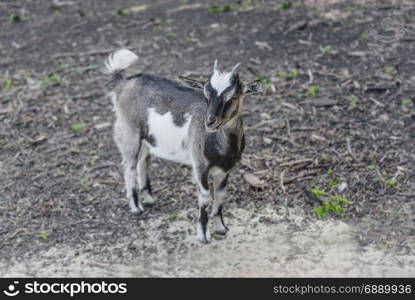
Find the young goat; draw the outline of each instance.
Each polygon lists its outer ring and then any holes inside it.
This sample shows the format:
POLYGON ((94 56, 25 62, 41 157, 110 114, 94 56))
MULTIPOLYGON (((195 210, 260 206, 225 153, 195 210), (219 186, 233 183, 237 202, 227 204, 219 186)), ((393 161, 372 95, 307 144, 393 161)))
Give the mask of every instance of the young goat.
POLYGON ((238 64, 228 73, 219 72, 216 60, 210 80, 205 82, 182 78, 190 87, 185 87, 173 81, 152 75, 142 74, 126 77, 123 72, 135 63, 138 57, 129 50, 121 49, 110 55, 105 64, 105 71, 110 77, 111 95, 115 110, 114 139, 122 155, 127 196, 132 213, 141 213, 144 205, 154 205, 148 171, 150 154, 161 158, 178 162, 192 167, 195 181, 198 188, 199 215, 197 227, 197 237, 203 243, 207 243, 209 238, 207 205, 211 194, 213 201, 211 215, 216 233, 225 235, 228 230, 223 221, 222 214, 222 207, 229 172, 240 159, 244 146, 244 133, 241 114, 243 97, 248 94, 258 92, 260 85, 256 82, 243 85, 237 73, 238 64), (213 177, 213 189, 209 192, 208 175, 213 177))

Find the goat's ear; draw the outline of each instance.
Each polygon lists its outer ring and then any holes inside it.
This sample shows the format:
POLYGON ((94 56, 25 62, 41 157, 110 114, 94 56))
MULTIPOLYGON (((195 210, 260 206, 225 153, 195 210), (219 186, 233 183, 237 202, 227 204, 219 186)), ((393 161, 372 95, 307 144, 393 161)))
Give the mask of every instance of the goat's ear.
POLYGON ((255 81, 250 82, 243 85, 243 94, 248 94, 246 95, 258 93, 262 91, 262 86, 259 80, 255 80, 255 81))
POLYGON ((198 80, 187 77, 181 76, 179 76, 179 79, 185 83, 188 86, 195 89, 203 89, 206 82, 207 81, 198 80))

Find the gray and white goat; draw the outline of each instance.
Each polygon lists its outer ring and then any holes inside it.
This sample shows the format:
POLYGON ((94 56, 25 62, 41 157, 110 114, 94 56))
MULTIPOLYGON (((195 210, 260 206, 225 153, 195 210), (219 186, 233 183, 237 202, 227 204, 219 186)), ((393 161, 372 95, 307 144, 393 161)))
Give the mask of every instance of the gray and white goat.
POLYGON ((114 127, 114 139, 122 155, 127 197, 132 213, 141 213, 144 205, 154 205, 148 171, 150 154, 161 158, 178 162, 192 167, 198 190, 199 215, 197 227, 197 237, 203 243, 209 242, 208 218, 207 207, 212 196, 213 200, 211 215, 216 233, 225 235, 228 230, 223 221, 222 209, 229 172, 240 159, 244 146, 244 133, 242 121, 242 103, 245 95, 258 92, 260 86, 258 82, 244 84, 240 81, 237 71, 239 64, 234 67, 231 72, 220 72, 216 60, 212 74, 207 82, 198 81, 187 78, 181 78, 189 87, 183 86, 174 81, 148 74, 125 76, 125 70, 137 62, 138 57, 129 50, 121 49, 111 54, 105 62, 105 72, 110 76, 109 83, 116 116, 114 127), (209 175, 213 178, 212 190, 209 189, 209 175))

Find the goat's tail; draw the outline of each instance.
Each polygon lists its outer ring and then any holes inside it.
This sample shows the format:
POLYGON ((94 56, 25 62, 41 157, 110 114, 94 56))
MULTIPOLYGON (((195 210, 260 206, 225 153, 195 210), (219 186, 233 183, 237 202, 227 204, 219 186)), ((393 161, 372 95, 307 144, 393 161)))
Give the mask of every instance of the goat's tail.
POLYGON ((129 50, 125 49, 120 49, 110 54, 106 60, 105 65, 103 71, 106 74, 110 76, 110 82, 115 82, 124 79, 124 74, 123 74, 126 69, 130 67, 138 60, 138 56, 129 50))

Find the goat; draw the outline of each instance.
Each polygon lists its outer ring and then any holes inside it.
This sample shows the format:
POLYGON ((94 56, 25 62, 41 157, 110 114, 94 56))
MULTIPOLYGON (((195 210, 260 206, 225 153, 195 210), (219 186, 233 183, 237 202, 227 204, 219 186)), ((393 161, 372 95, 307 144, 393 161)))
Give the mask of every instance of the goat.
POLYGON ((143 206, 150 206, 154 204, 148 171, 150 155, 191 166, 198 191, 199 216, 197 226, 197 237, 203 243, 209 243, 208 216, 207 207, 210 202, 210 194, 213 199, 211 215, 216 233, 224 235, 228 230, 223 220, 222 209, 229 172, 240 159, 245 143, 241 111, 244 95, 258 92, 260 88, 258 81, 243 85, 237 72, 238 64, 229 72, 219 72, 217 61, 215 61, 212 74, 207 82, 181 77, 188 87, 171 80, 148 74, 125 75, 125 70, 135 64, 139 58, 132 52, 123 48, 109 55, 105 63, 104 72, 109 75, 110 95, 114 105, 116 120, 114 124, 114 139, 122 156, 126 192, 131 211, 138 214, 143 212, 143 206), (209 175, 213 178, 213 189, 209 190, 209 175))

